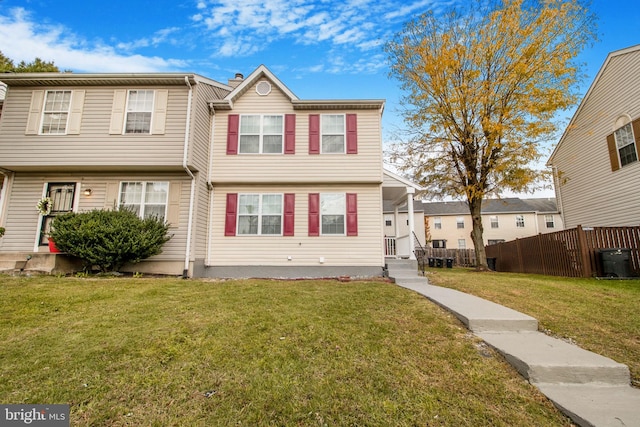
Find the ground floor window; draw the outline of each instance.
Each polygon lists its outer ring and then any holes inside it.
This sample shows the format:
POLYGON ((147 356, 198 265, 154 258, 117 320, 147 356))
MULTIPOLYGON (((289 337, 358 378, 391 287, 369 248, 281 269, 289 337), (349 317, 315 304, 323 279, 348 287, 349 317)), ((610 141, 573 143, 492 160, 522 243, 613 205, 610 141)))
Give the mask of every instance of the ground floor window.
POLYGON ((433 240, 432 243, 432 247, 435 248, 446 248, 446 240, 433 240))
POLYGON ((166 218, 168 200, 169 182, 126 181, 128 182, 121 182, 120 186, 119 209, 129 209, 136 213, 140 218, 157 217, 162 219, 166 218))
POLYGON ((282 235, 283 194, 239 194, 238 199, 238 235, 282 235))

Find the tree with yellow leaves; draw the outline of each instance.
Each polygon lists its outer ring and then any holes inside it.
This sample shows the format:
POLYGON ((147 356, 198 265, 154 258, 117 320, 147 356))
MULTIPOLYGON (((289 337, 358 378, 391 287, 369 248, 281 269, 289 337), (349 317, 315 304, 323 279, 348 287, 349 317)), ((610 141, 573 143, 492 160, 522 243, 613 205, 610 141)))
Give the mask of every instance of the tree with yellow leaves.
POLYGON ((407 138, 395 144, 392 150, 392 161, 404 172, 411 175, 434 197, 466 198, 472 219, 471 238, 475 248, 476 262, 479 269, 487 269, 481 212, 483 198, 508 190, 519 192, 533 189, 545 172, 532 166, 541 156, 541 143, 550 140, 558 130, 556 113, 574 105, 578 99, 575 87, 581 76, 576 57, 580 50, 595 38, 595 19, 581 0, 471 0, 465 6, 452 8, 443 13, 426 12, 408 23, 385 47, 391 66, 391 76, 399 80, 404 91, 404 119, 409 128, 407 138))

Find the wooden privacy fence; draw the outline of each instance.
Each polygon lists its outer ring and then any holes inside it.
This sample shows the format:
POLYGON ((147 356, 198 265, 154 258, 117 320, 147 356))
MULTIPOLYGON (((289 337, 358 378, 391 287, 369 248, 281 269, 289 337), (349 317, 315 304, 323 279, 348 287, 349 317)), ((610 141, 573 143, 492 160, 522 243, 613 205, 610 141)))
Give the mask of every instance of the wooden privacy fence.
POLYGON ((486 246, 487 258, 495 258, 495 266, 497 271, 541 274, 547 275, 575 277, 603 276, 600 259, 600 251, 604 249, 623 248, 630 250, 629 265, 631 272, 637 275, 640 271, 640 227, 601 227, 585 228, 578 226, 577 228, 546 234, 541 234, 527 238, 486 246))

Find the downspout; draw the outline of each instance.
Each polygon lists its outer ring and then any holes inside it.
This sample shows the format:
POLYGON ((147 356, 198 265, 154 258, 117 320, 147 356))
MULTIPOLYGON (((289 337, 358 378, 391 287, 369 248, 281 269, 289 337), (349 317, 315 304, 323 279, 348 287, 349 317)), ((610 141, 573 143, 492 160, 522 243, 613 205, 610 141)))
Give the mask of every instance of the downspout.
POLYGON ((208 143, 209 145, 209 152, 207 181, 206 185, 209 192, 208 196, 209 196, 208 210, 207 231, 206 252, 205 257, 205 266, 210 266, 212 262, 211 258, 212 258, 211 252, 212 252, 211 244, 213 233, 213 221, 211 221, 213 208, 214 189, 212 183, 213 178, 212 173, 214 157, 213 156, 213 143, 215 131, 215 111, 213 103, 209 103, 210 121, 210 135, 208 143))
POLYGON ((187 230, 187 235, 184 266, 182 278, 187 278, 189 270, 191 242, 193 215, 195 196, 195 177, 187 165, 188 159, 188 152, 190 128, 192 97, 193 89, 189 81, 189 77, 185 75, 185 82, 189 89, 186 120, 183 155, 183 168, 191 180, 191 184, 187 230))

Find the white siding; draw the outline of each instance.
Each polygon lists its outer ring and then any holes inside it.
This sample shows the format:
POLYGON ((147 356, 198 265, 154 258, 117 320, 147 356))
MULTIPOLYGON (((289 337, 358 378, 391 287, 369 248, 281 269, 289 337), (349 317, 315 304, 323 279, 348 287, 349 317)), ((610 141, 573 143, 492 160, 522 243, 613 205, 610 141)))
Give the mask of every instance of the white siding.
POLYGON ((211 266, 239 266, 243 265, 260 266, 289 266, 293 267, 306 266, 382 266, 384 262, 383 245, 383 228, 381 210, 381 194, 379 186, 361 185, 357 186, 313 186, 304 188, 284 186, 224 186, 214 188, 211 251, 212 255, 211 266), (224 236, 224 221, 226 209, 226 193, 244 193, 242 192, 265 193, 295 193, 295 236, 224 236), (358 236, 308 236, 308 193, 351 192, 357 193, 358 213, 358 236), (320 257, 324 257, 324 264, 320 264, 320 257))
POLYGON ((253 86, 239 99, 235 102, 232 111, 218 111, 215 116, 213 179, 215 183, 247 183, 251 182, 268 183, 331 182, 336 183, 352 182, 368 183, 379 183, 382 179, 382 155, 380 125, 380 110, 366 110, 294 111, 289 99, 273 84, 273 91, 267 96, 258 96, 253 86), (295 155, 250 155, 244 154, 226 155, 228 120, 228 114, 266 114, 296 114, 296 140, 295 155), (358 154, 331 154, 309 155, 309 114, 343 114, 352 113, 357 114, 358 130, 358 154))
POLYGON ((640 221, 640 193, 637 189, 640 178, 640 162, 634 162, 612 173, 608 154, 606 137, 614 131, 616 120, 623 115, 629 115, 632 121, 640 117, 640 50, 630 52, 612 57, 575 117, 573 125, 567 131, 561 144, 554 155, 553 164, 561 176, 556 185, 557 198, 565 221, 565 227, 572 228, 578 225, 587 226, 611 226, 638 225, 640 221))

